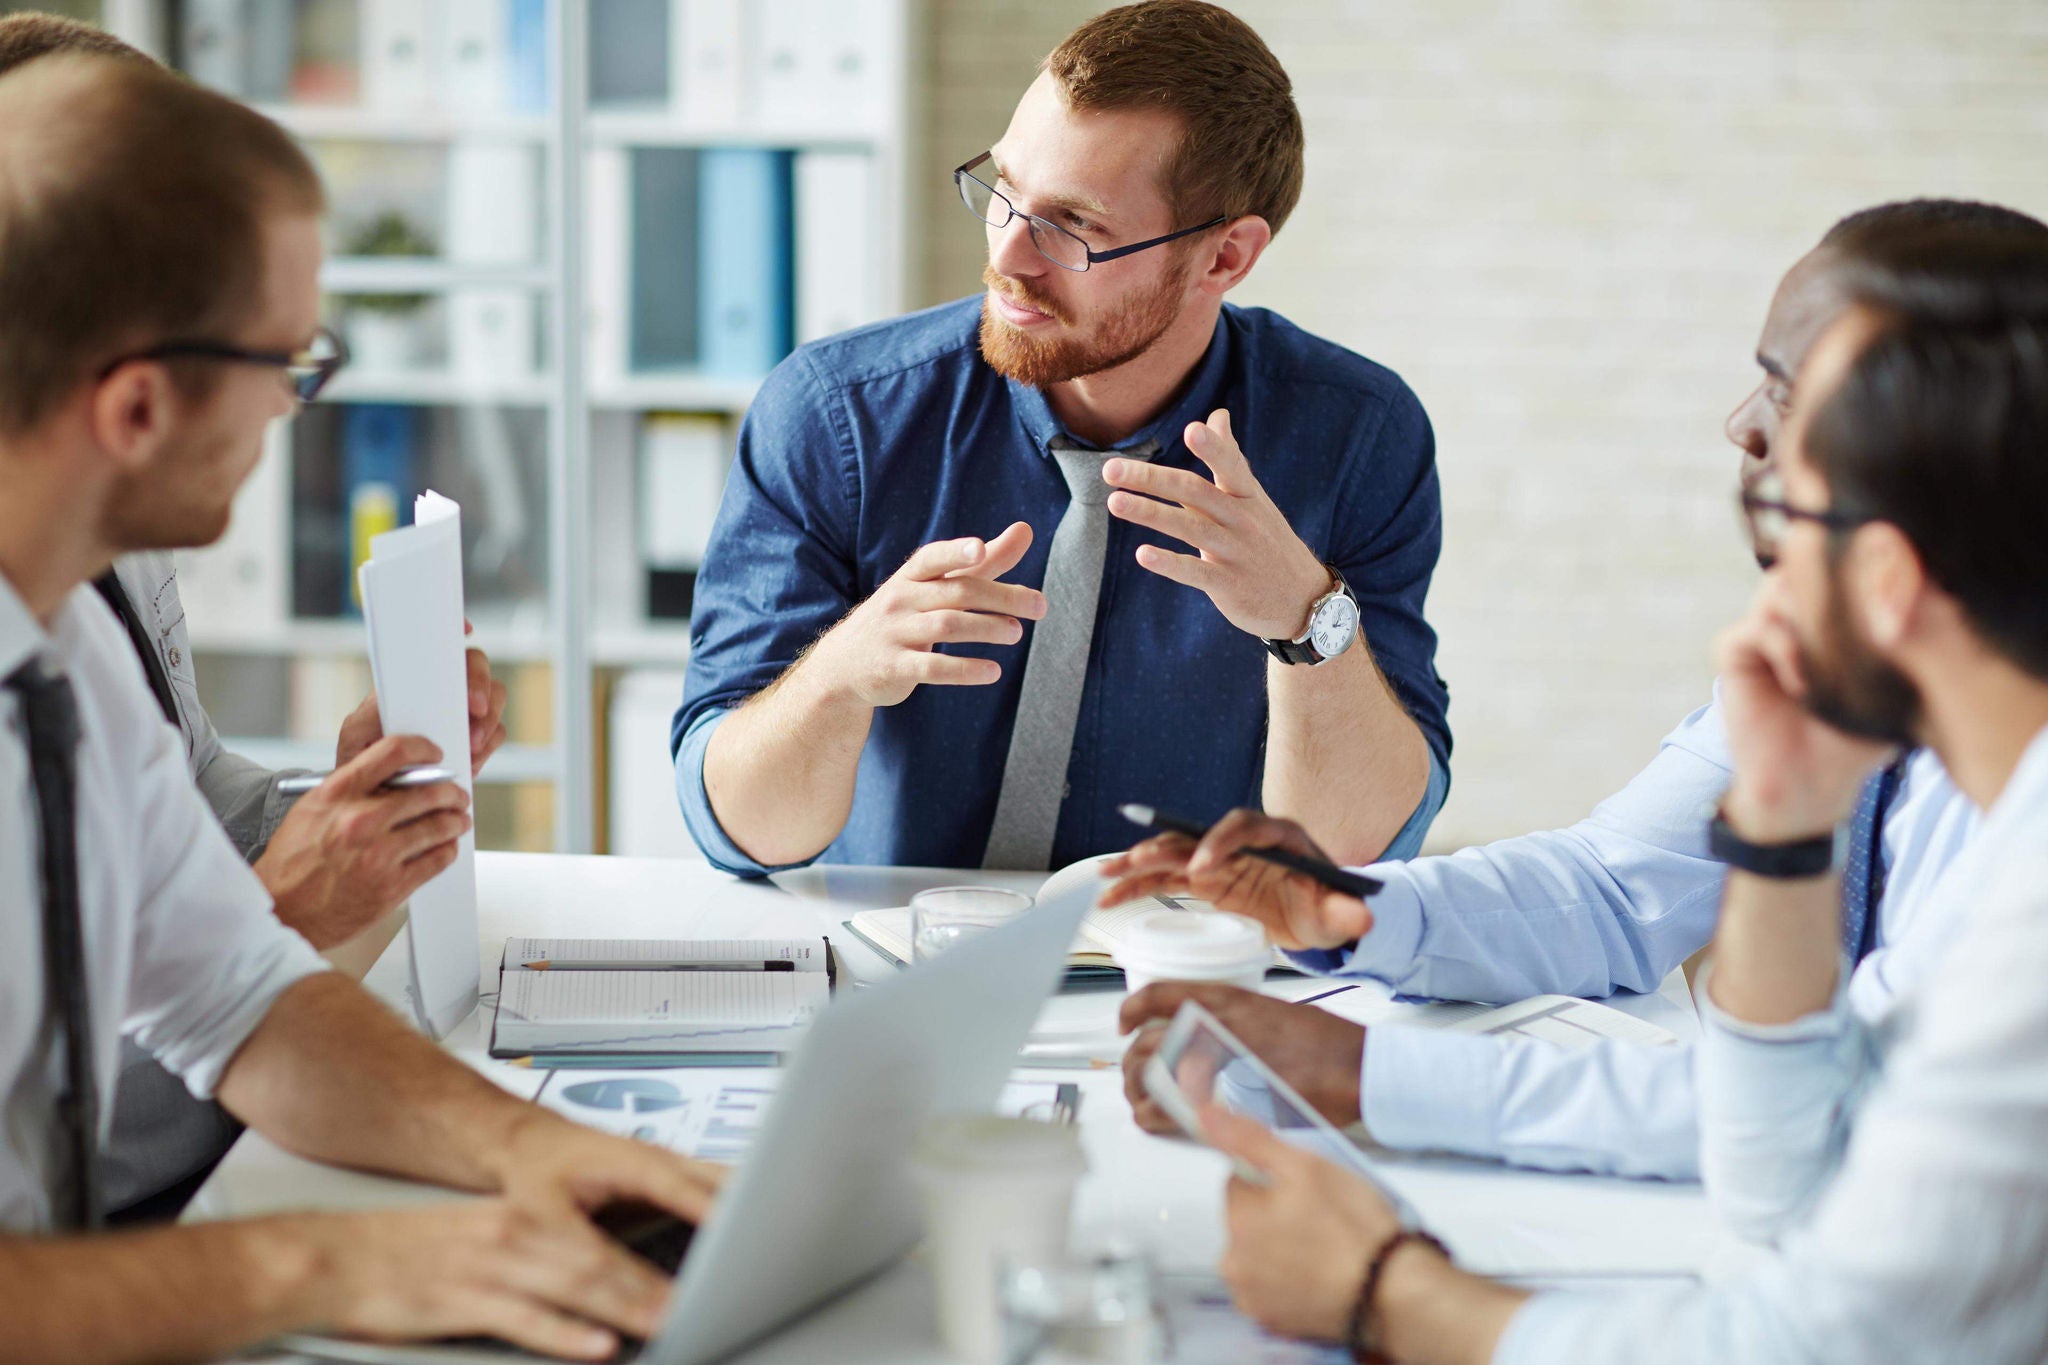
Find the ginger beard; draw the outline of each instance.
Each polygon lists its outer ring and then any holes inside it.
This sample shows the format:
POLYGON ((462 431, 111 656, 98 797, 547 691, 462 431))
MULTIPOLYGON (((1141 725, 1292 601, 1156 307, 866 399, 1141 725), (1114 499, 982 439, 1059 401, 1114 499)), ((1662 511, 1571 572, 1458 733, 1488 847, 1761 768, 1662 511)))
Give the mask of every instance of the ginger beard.
POLYGON ((1064 333, 1041 341, 1000 317, 985 296, 979 332, 980 351, 993 370, 1007 378, 1039 389, 1116 368, 1145 352, 1178 318, 1187 272, 1187 257, 1177 255, 1156 287, 1137 292, 1113 306, 1089 332, 1074 335, 1075 318, 1067 308, 1037 292, 1030 281, 1007 278, 986 265, 982 280, 987 287, 1048 315, 1064 333))

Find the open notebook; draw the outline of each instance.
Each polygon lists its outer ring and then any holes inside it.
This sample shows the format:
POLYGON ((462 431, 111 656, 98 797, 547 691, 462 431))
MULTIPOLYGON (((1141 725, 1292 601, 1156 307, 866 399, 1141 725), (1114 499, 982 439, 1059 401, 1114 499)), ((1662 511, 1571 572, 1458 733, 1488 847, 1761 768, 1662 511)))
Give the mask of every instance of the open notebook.
MULTIPOLYGON (((1133 924, 1146 915, 1162 910, 1202 913, 1215 911, 1209 903, 1187 897, 1154 896, 1113 908, 1088 910, 1067 960, 1066 983, 1071 986, 1100 982, 1121 985, 1123 972, 1114 963, 1114 953, 1133 924)), ((851 934, 879 954, 903 967, 913 959, 911 912, 907 906, 859 912, 843 924, 851 934)), ((1080 860, 1049 877, 1037 895, 1042 902, 1080 881, 1097 879, 1097 867, 1113 854, 1080 860)), ((1272 967, 1293 972, 1293 964, 1276 949, 1272 967)), ((962 882, 971 882, 973 873, 963 873, 962 882)))
POLYGON ((500 991, 490 1051, 493 1057, 525 1057, 537 1054, 672 1055, 764 1056, 788 1051, 829 1000, 836 975, 826 940, 645 940, 516 938, 508 939, 501 966, 500 991), (629 965, 603 970, 530 970, 524 964, 536 962, 788 962, 790 969, 689 971, 636 969, 629 965))

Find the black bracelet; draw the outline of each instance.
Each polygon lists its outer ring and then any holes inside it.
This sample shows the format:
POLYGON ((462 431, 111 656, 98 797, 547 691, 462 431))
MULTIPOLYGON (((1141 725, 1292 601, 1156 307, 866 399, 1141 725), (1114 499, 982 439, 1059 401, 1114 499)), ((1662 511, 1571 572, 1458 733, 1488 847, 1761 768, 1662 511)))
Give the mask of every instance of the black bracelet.
POLYGON ((1822 876, 1831 871, 1835 860, 1836 840, 1832 833, 1786 842, 1763 844, 1744 839, 1729 824, 1718 810, 1709 825, 1708 845, 1711 856, 1730 867, 1758 877, 1780 880, 1798 880, 1822 876))
POLYGON ((1380 1282, 1393 1254, 1403 1245, 1413 1242, 1428 1246, 1447 1260, 1452 1259, 1449 1250, 1438 1238, 1423 1230, 1403 1228, 1394 1233, 1377 1251, 1368 1266, 1348 1321, 1344 1342, 1357 1365, 1392 1365, 1391 1359, 1384 1354, 1368 1334, 1380 1282))

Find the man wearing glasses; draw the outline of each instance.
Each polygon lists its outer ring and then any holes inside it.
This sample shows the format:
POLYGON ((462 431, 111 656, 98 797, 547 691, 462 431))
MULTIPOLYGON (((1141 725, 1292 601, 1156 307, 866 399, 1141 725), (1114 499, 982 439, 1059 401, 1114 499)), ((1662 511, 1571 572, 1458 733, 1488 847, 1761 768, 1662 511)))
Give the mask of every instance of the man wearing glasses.
MULTIPOLYGON (((272 895, 279 918, 357 977, 371 966, 396 922, 391 913, 454 858, 452 840, 423 841, 431 819, 456 813, 461 791, 450 783, 402 794, 378 790, 363 756, 383 734, 374 696, 365 700, 343 723, 336 745, 337 778, 301 799, 278 789, 286 776, 225 749, 199 697, 186 619, 169 550, 148 550, 122 555, 94 586, 121 620, 145 674, 155 706, 180 733, 191 776, 230 838, 272 895)), ((128 1040, 124 1048, 105 1172, 109 1208, 124 1218, 170 1217, 241 1130, 215 1105, 198 1102, 139 1046, 128 1040)), ((323 326, 304 352, 249 349, 206 338, 174 338, 105 366, 108 374, 127 360, 150 358, 200 365, 244 365, 281 370, 299 403, 313 401, 349 359, 342 340, 323 326)), ((128 44, 78 21, 42 14, 0 18, 0 75, 51 52, 84 53, 155 64, 128 44)), ((505 687, 493 680, 483 651, 468 650, 472 768, 479 769, 504 740, 505 687)))
POLYGON ((1097 16, 1051 54, 998 143, 954 172, 963 204, 989 242, 984 295, 803 348, 772 373, 750 410, 695 600, 688 682, 672 731, 679 796, 694 836, 716 865, 750 876, 813 860, 1046 870, 1128 842, 1118 803, 1151 800, 1199 819, 1251 801, 1310 822, 1327 845, 1353 859, 1413 853, 1445 793, 1450 740, 1423 600, 1440 546, 1440 508, 1428 419, 1397 376, 1262 311, 1225 306, 1296 202, 1303 138, 1286 75, 1254 32, 1219 6, 1151 0, 1097 16))
POLYGON ((1272 1329, 1345 1342, 1356 1358, 1428 1365, 1634 1362, 2040 1362, 2048 1335, 2048 1167, 2040 1158, 2048 1126, 2048 794, 2048 542, 2039 534, 2048 478, 2048 249, 1977 244, 1987 274, 1971 282, 1924 273, 1859 280, 1853 307, 1824 332, 1798 376, 1802 396, 1786 427, 1780 495, 1745 500, 1778 560, 1748 611, 1716 646, 1735 777, 1704 824, 1728 872, 1710 966, 1700 985, 1702 1129, 1711 1196, 1770 1216, 1776 1245, 1711 1284, 1626 1293, 1526 1293, 1465 1272, 1355 1175, 1286 1143, 1242 1115, 1213 1113, 1208 1130, 1219 1146, 1271 1179, 1232 1182, 1225 1272, 1238 1305, 1272 1329), (1938 966, 1909 987, 1890 1019, 1859 1019, 1843 990, 1836 830, 1901 744, 1935 749, 1984 823, 1936 891, 1939 917, 1964 926, 1938 966))
MULTIPOLYGON (((1578 825, 1371 870, 1385 885, 1369 906, 1333 900, 1328 923, 1308 886, 1268 878, 1256 888, 1221 884, 1231 860, 1209 857, 1191 868, 1186 840, 1154 840, 1116 869, 1132 878, 1113 896, 1130 897, 1186 882, 1226 907, 1288 925, 1305 966, 1380 980, 1406 996, 1502 1002, 1550 992, 1589 997, 1656 989, 1665 976, 1709 941, 1725 875, 1707 840, 1705 818, 1734 769, 1719 699, 1680 724, 1645 771, 1578 825)), ((1691 1050, 1608 1042, 1573 1051, 1531 1041, 1394 1026, 1368 1028, 1325 1011, 1222 987, 1153 986, 1125 1004, 1127 1030, 1167 1018, 1192 994, 1340 1125, 1362 1121, 1381 1144, 1408 1150, 1447 1150, 1534 1167, 1685 1179, 1700 1175, 1697 1086, 1691 1050)), ((1763 381, 1730 417, 1759 560, 1767 563, 1784 537, 1776 465, 1778 430, 1793 406, 1793 378, 1819 334, 1849 307, 1848 281, 1875 269, 1945 280, 1976 268, 1978 251, 2016 244, 2048 252, 2048 226, 2010 209, 1960 201, 1920 200, 1878 206, 1844 218, 1788 273, 1771 303, 1756 353, 1763 381), (1938 228, 1945 236, 1907 261, 1901 254, 1938 228)), ((1899 992, 1931 969, 1963 926, 1930 893, 1977 833, 1977 815, 1930 749, 1905 752, 1867 784, 1844 845, 1840 946, 1853 967, 1846 996, 1860 1018, 1882 1019, 1899 992)), ((1142 1034, 1126 1055, 1127 1091, 1141 1124, 1156 1131, 1174 1130, 1139 1082, 1157 1032, 1142 1034)), ((1302 840, 1300 830, 1244 814, 1218 827, 1215 847, 1302 840)), ((1761 1232, 1735 1207, 1728 1210, 1745 1232, 1761 1232)))

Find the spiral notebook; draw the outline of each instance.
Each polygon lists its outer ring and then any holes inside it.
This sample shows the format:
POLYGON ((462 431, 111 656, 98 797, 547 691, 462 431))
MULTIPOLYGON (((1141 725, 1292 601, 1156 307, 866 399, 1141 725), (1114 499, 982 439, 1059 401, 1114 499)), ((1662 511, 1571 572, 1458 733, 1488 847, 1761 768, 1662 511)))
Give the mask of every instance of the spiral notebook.
POLYGON ((510 938, 505 945, 490 1053, 497 1058, 561 1055, 619 1056, 707 1054, 767 1057, 789 1051, 829 1000, 837 974, 826 940, 647 940, 510 938), (776 970, 670 970, 652 964, 683 961, 702 963, 776 963, 776 970), (618 963, 595 971, 565 968, 562 963, 618 963), (547 970, 527 966, 541 961, 552 964, 547 970))

